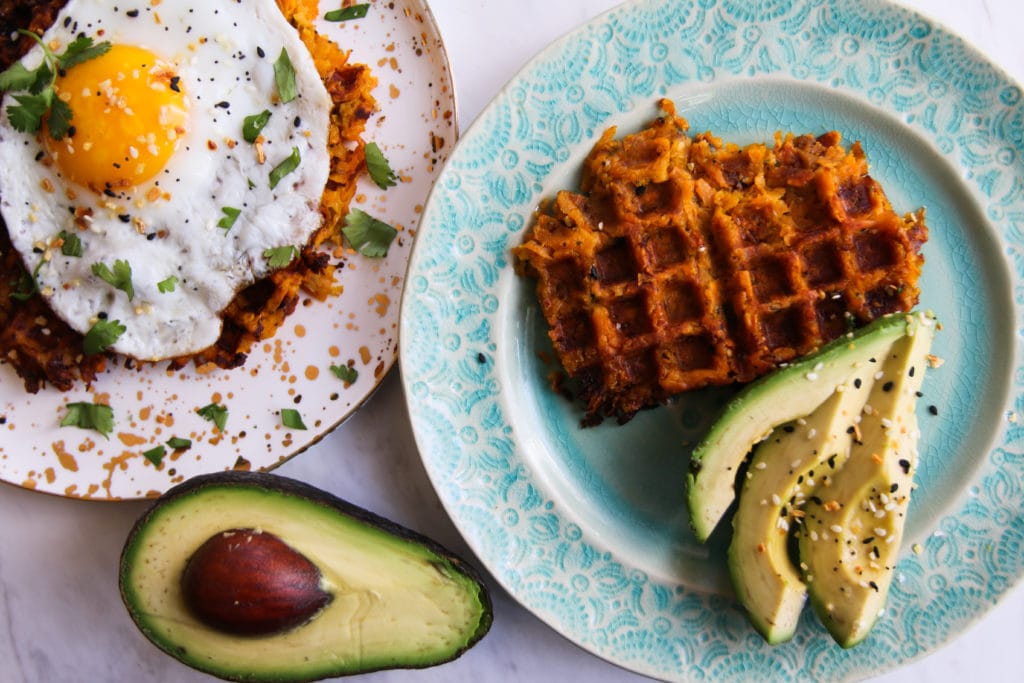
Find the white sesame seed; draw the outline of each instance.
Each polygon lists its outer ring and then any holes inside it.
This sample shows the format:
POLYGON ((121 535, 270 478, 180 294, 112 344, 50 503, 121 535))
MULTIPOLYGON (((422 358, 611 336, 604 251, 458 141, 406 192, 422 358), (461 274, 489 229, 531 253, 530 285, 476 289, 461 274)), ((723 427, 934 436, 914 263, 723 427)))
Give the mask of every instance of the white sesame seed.
POLYGON ((830 526, 830 530, 834 533, 838 534, 843 532, 843 527, 840 525, 836 524, 830 526))
POLYGON ((781 504, 781 499, 779 495, 777 494, 772 494, 771 498, 772 504, 777 506, 781 504))
POLYGON ((877 536, 881 537, 885 537, 888 533, 886 529, 879 527, 874 528, 874 532, 877 536))

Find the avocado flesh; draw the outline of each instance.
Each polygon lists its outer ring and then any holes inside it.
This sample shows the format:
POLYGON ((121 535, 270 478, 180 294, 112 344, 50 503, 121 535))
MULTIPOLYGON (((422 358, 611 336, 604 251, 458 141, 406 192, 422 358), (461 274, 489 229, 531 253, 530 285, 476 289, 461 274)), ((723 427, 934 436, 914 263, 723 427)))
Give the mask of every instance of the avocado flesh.
POLYGON ((918 425, 915 410, 917 397, 928 363, 927 357, 936 328, 933 319, 915 318, 919 322, 886 356, 881 378, 876 379, 860 424, 860 441, 855 441, 845 466, 834 476, 830 487, 819 486, 805 508, 804 524, 799 535, 799 554, 812 604, 820 620, 840 645, 849 648, 859 643, 868 635, 885 603, 899 553, 917 460, 918 425))
POLYGON ((692 529, 700 542, 706 541, 727 511, 736 496, 735 483, 737 472, 753 446, 768 436, 775 427, 810 414, 820 405, 862 364, 882 356, 907 330, 909 315, 895 314, 881 317, 855 332, 833 341, 815 352, 788 366, 779 369, 749 384, 728 402, 709 432, 693 451, 687 478, 687 498, 692 529))
POLYGON ((732 522, 733 532, 728 552, 728 564, 734 588, 752 623, 770 645, 791 640, 797 626, 807 593, 801 574, 793 564, 789 551, 789 530, 799 523, 804 504, 819 480, 826 482, 848 457, 852 441, 851 432, 870 391, 877 364, 866 363, 807 417, 776 428, 770 437, 756 447, 738 499, 738 506, 732 522))
POLYGON ((126 545, 121 560, 121 593, 126 606, 142 632, 156 645, 189 666, 228 680, 265 681, 304 681, 389 668, 421 668, 454 659, 486 633, 491 622, 491 608, 486 589, 469 567, 428 539, 309 486, 269 474, 225 473, 196 478, 169 492, 138 522, 126 545), (307 623, 282 633, 258 637, 233 635, 206 625, 187 609, 181 593, 181 576, 190 555, 212 535, 238 526, 272 533, 314 563, 322 573, 321 585, 333 599, 307 623))

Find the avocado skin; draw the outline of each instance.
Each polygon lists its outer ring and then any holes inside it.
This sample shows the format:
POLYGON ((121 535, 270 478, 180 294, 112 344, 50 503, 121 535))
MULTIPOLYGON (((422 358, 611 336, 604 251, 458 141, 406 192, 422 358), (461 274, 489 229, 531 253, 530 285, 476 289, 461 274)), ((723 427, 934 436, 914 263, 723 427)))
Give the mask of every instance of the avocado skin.
MULTIPOLYGON (((387 669, 410 669, 425 668, 449 662, 459 657, 487 634, 493 621, 493 607, 487 587, 477 570, 437 541, 304 482, 265 472, 226 471, 195 476, 168 490, 134 523, 122 551, 119 564, 119 588, 122 601, 137 627, 157 647, 187 665, 225 680, 236 681, 285 681, 300 683, 387 669), (210 489, 236 489, 259 490, 294 498, 372 527, 382 533, 417 545, 438 558, 436 569, 442 573, 450 570, 461 575, 478 589, 474 597, 479 604, 480 617, 475 629, 459 648, 428 662, 375 666, 346 670, 324 670, 308 675, 256 674, 244 671, 228 671, 218 665, 204 666, 182 645, 167 642, 147 626, 145 616, 136 604, 129 580, 140 537, 155 515, 168 504, 210 489)), ((244 642, 248 637, 240 636, 239 641, 244 642)))

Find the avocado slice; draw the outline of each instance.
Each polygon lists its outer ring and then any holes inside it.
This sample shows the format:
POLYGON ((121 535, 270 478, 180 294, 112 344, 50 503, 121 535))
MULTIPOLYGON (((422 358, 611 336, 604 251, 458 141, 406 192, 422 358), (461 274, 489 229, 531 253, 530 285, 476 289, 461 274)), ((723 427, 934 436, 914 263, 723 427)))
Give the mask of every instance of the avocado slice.
POLYGON ((756 446, 739 495, 737 510, 732 520, 733 532, 728 551, 728 565, 736 595, 744 606, 753 625, 771 645, 792 639, 807 595, 802 576, 791 559, 789 544, 791 530, 802 520, 804 505, 819 481, 827 483, 849 455, 854 430, 874 380, 876 364, 864 363, 853 375, 836 387, 835 392, 809 415, 776 428, 770 437, 756 446))
POLYGON ((775 427, 810 414, 820 405, 861 365, 882 357, 895 341, 907 333, 910 316, 906 314, 892 314, 880 317, 856 331, 832 341, 818 350, 747 385, 729 401, 708 433, 692 452, 687 479, 687 495, 691 526, 698 540, 705 543, 736 497, 736 475, 752 447, 767 437, 775 427))
POLYGON ((192 478, 165 493, 137 522, 128 537, 120 559, 119 583, 122 599, 134 623, 156 646, 193 668, 229 681, 307 681, 392 668, 421 668, 453 660, 486 634, 493 618, 489 593, 474 569, 434 541, 307 484, 268 473, 224 472, 192 478))
POLYGON ((936 327, 933 317, 915 316, 906 336, 893 345, 872 388, 859 425, 860 437, 853 442, 848 460, 827 487, 821 482, 805 508, 804 524, 799 535, 799 554, 812 604, 820 620, 840 645, 849 648, 864 640, 885 604, 899 553, 917 460, 918 427, 915 408, 936 327))

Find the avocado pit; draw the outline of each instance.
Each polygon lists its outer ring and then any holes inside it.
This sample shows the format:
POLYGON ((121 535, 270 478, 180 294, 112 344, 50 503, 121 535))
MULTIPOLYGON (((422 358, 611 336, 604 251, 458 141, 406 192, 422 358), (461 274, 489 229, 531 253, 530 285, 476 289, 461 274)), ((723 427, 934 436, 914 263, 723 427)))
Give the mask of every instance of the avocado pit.
POLYGON ((209 626, 225 633, 243 636, 263 636, 281 633, 295 628, 313 619, 332 599, 332 595, 323 589, 321 572, 314 563, 273 534, 250 528, 237 528, 223 531, 213 535, 200 546, 187 561, 181 577, 182 596, 189 611, 198 619, 209 626))

